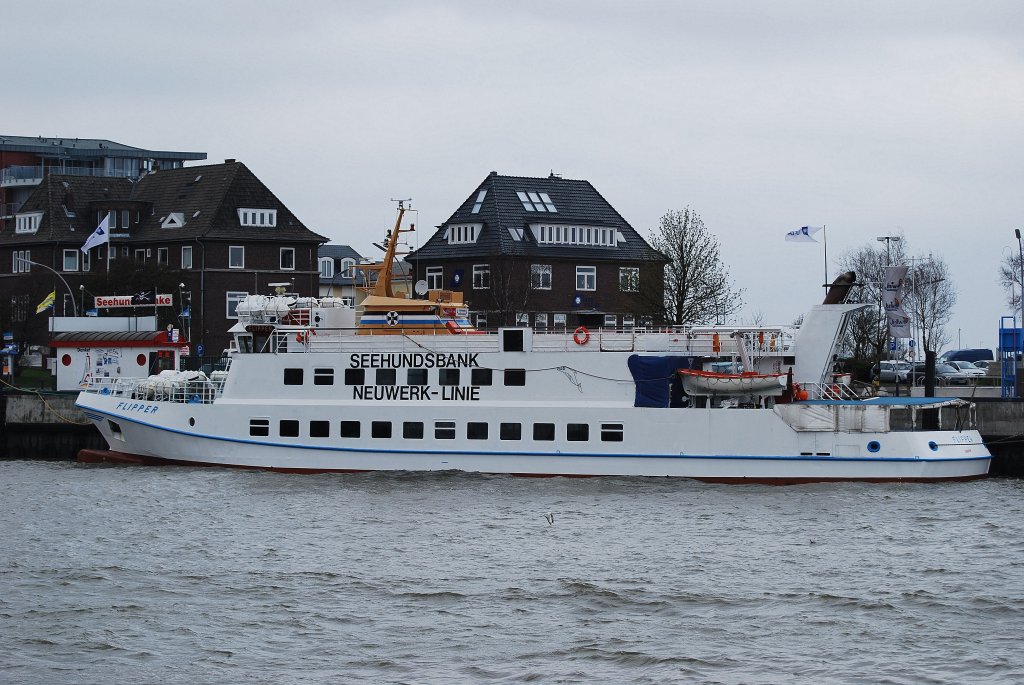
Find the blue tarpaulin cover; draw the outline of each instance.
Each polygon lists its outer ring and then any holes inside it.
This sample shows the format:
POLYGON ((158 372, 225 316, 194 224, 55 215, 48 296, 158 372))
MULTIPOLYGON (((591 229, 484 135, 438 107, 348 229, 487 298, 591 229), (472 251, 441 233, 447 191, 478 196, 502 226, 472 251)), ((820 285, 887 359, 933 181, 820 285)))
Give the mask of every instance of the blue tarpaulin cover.
POLYGON ((636 387, 634 406, 664 408, 682 406, 683 391, 681 380, 676 372, 680 368, 692 368, 692 364, 699 359, 698 357, 682 356, 649 356, 631 355, 626 362, 633 377, 636 387))

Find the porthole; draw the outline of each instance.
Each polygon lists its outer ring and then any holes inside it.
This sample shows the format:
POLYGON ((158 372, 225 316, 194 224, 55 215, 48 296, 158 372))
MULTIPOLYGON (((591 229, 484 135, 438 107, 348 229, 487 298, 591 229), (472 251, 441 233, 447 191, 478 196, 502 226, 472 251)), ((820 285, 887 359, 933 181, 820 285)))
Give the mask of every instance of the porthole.
POLYGON ((189 426, 192 427, 195 425, 195 419, 192 417, 190 417, 189 420, 189 426))
POLYGON ((877 441, 870 441, 867 445, 868 451, 872 453, 877 453, 880 449, 880 443, 877 441))
POLYGON ((928 445, 930 449, 934 452, 938 451, 939 446, 938 445, 935 441, 929 441, 928 445))

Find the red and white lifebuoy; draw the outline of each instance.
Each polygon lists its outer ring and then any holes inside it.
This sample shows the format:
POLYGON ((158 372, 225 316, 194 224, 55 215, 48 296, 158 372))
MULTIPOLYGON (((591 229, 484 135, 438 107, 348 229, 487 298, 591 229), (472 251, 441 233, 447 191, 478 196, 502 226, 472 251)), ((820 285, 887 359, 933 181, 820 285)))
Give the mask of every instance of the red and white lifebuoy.
POLYGON ((574 330, 573 339, 576 344, 581 346, 587 344, 590 338, 590 334, 587 328, 581 325, 574 330))

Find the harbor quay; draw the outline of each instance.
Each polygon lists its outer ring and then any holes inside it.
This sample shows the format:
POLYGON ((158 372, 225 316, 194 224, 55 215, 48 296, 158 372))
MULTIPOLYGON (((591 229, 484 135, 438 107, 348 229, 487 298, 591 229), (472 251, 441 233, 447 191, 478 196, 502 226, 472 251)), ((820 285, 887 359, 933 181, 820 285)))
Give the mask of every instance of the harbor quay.
MULTIPOLYGON (((82 449, 107 450, 106 443, 94 425, 75 404, 78 393, 13 391, 8 389, 0 394, 0 459, 37 459, 74 460, 82 449)), ((974 397, 977 426, 992 456, 989 475, 994 477, 1024 478, 1024 399, 1010 399, 974 397)), ((956 407, 943 407, 937 420, 945 428, 956 427, 958 419, 956 407)))

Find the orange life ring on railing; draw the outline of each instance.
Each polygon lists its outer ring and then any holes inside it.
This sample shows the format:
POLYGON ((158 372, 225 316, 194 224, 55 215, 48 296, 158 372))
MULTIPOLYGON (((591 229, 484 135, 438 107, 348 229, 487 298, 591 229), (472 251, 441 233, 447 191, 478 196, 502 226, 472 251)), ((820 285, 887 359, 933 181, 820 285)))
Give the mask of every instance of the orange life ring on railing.
POLYGON ((587 328, 581 325, 574 331, 573 338, 574 342, 578 345, 584 345, 590 340, 590 334, 587 328))

